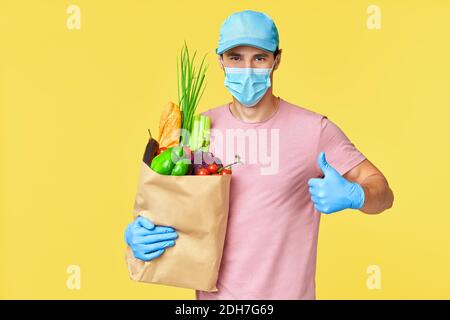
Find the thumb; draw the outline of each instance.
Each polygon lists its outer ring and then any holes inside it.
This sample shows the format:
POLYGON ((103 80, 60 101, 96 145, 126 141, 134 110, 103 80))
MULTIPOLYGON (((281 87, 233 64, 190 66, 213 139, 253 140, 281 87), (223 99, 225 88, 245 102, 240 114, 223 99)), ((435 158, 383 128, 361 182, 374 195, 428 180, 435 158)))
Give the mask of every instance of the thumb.
POLYGON ((325 176, 328 175, 336 174, 340 176, 336 169, 333 168, 327 161, 325 156, 325 152, 321 152, 318 157, 317 162, 318 160, 318 165, 321 170, 324 174, 325 176))
POLYGON ((330 165, 328 163, 325 156, 325 152, 322 151, 319 155, 317 159, 318 165, 321 170, 324 174, 325 175, 328 173, 330 165))
POLYGON ((155 227, 155 225, 148 219, 142 216, 140 216, 137 221, 139 225, 149 230, 153 230, 155 227))

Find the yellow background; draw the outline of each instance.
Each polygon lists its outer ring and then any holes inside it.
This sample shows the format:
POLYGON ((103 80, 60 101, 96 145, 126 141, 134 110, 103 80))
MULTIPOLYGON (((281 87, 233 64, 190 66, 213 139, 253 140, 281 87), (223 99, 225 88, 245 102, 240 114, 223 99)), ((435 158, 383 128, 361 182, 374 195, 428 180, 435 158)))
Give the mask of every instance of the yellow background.
POLYGON ((449 118, 450 114, 450 2, 445 0, 423 1, 223 1, 43 1, 0 0, 1 137, 0 298, 56 298, 193 299, 195 291, 129 281, 124 258, 123 230, 131 220, 140 162, 147 138, 147 127, 156 132, 161 109, 168 100, 177 100, 176 55, 184 40, 201 54, 208 52, 208 87, 198 109, 202 111, 230 101, 214 52, 221 23, 232 12, 247 9, 262 10, 274 18, 279 30, 283 59, 274 79, 274 92, 290 102, 327 115, 340 126, 360 150, 386 175, 395 195, 394 207, 379 216, 369 216, 355 210, 323 217, 320 232, 317 277, 317 295, 318 299, 353 298, 369 299, 420 298, 450 298, 450 211, 448 182, 450 178, 449 118), (382 30, 368 30, 366 9, 371 4, 378 4, 382 11, 382 30), (81 267, 81 290, 68 290, 66 267, 73 264, 81 267), (81 8, 81 30, 68 30, 66 9, 72 3, 81 8), (379 265, 382 274, 380 291, 366 288, 368 265, 379 265))

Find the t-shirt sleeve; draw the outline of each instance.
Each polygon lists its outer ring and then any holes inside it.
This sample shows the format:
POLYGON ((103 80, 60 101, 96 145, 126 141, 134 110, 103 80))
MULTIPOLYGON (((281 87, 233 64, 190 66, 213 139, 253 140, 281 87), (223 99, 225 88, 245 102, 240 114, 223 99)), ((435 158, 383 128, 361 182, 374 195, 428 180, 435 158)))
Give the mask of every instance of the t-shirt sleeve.
POLYGON ((355 147, 355 146, 339 127, 325 116, 322 116, 320 126, 320 131, 318 147, 315 159, 316 159, 316 168, 319 172, 319 176, 323 175, 317 164, 317 158, 321 151, 325 151, 326 161, 342 175, 346 173, 361 162, 367 158, 355 147))

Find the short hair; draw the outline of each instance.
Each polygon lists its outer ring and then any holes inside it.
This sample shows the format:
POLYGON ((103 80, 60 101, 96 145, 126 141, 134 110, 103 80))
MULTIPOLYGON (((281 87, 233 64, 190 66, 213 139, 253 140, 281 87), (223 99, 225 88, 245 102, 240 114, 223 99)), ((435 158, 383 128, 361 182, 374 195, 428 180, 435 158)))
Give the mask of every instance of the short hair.
POLYGON ((275 59, 277 57, 280 52, 279 47, 277 46, 275 51, 273 52, 275 59))

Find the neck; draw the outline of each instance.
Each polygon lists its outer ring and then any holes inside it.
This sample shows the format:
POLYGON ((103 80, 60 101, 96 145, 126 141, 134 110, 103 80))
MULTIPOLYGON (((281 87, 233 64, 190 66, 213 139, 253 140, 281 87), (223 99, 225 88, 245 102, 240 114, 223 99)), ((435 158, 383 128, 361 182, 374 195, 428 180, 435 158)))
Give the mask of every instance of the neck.
POLYGON ((260 122, 264 121, 268 119, 277 111, 278 105, 277 100, 278 98, 274 96, 271 90, 268 90, 261 100, 253 107, 247 107, 239 103, 239 101, 233 97, 233 102, 230 107, 232 114, 237 118, 245 122, 253 123, 254 122, 260 122))

